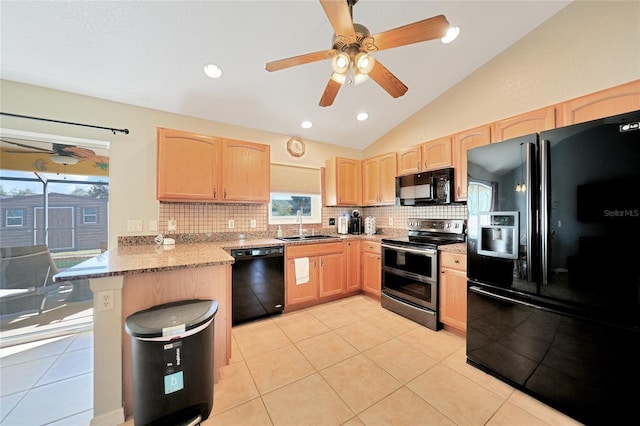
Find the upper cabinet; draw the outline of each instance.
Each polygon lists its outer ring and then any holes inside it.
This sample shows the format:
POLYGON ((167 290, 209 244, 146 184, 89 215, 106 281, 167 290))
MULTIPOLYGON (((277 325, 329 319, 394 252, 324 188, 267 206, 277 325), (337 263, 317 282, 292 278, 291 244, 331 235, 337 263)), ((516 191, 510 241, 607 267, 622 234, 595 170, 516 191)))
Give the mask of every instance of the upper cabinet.
POLYGON ((204 136, 176 130, 158 128, 157 135, 157 199, 163 201, 251 202, 256 203, 268 202, 270 189, 270 146, 256 143, 226 139, 210 136, 204 136))
POLYGON ((463 201, 467 199, 467 151, 473 148, 489 144, 491 140, 490 133, 490 126, 482 126, 476 128, 455 134, 453 137, 454 156, 455 160, 454 167, 455 201, 463 201))
POLYGON ((362 204, 362 180, 361 161, 342 157, 335 157, 326 161, 325 182, 326 180, 326 200, 325 204, 329 206, 358 206, 362 204))
POLYGON ((363 205, 395 205, 396 153, 394 152, 364 160, 362 163, 363 173, 363 205))
POLYGON ((222 139, 223 176, 222 201, 243 202, 269 202, 270 194, 270 145, 260 144, 236 140, 222 139))
POLYGON ((556 127, 556 108, 551 106, 522 114, 493 123, 491 135, 491 142, 497 142, 502 141, 517 137, 552 129, 556 127))
POLYGON ((637 110, 640 110, 640 79, 632 82, 594 93, 561 103, 562 113, 562 125, 568 125, 580 123, 600 118, 637 110))
POLYGON ((221 144, 220 139, 215 137, 198 135, 170 129, 157 128, 157 199, 165 201, 219 201, 219 186, 221 177, 220 162, 220 156, 221 144))
POLYGON ((441 169, 453 166, 452 139, 449 135, 412 147, 398 151, 398 170, 397 175, 404 175, 422 172, 423 171, 441 169))

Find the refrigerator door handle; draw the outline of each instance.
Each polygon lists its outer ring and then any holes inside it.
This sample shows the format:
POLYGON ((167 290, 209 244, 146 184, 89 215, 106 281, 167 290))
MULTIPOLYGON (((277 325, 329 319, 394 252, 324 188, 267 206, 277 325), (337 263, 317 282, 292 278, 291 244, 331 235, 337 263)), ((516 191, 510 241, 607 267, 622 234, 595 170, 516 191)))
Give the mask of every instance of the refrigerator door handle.
POLYGON ((469 287, 469 291, 491 298, 503 301, 510 303, 517 304, 529 307, 539 308, 539 306, 519 300, 503 296, 484 290, 479 287, 475 286, 469 287))
POLYGON ((533 195, 535 186, 534 185, 534 181, 533 170, 535 158, 535 145, 531 143, 526 143, 526 164, 525 168, 526 174, 526 213, 527 211, 526 224, 527 237, 526 244, 526 259, 528 267, 526 269, 526 280, 531 283, 532 279, 531 265, 533 265, 533 261, 532 257, 534 244, 533 239, 536 234, 536 230, 534 228, 534 204, 533 195))
POLYGON ((540 219, 541 269, 541 281, 542 285, 548 285, 548 274, 550 250, 550 234, 549 230, 550 198, 549 184, 550 178, 550 166, 549 162, 550 146, 548 140, 541 140, 541 147, 540 188, 540 219))

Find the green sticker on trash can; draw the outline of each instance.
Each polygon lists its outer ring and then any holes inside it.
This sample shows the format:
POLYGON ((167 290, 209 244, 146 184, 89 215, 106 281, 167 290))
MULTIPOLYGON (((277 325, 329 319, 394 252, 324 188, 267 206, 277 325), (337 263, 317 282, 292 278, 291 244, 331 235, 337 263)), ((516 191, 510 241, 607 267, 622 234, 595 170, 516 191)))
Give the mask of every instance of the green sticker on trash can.
POLYGON ((169 394, 180 390, 184 388, 184 384, 183 371, 178 372, 164 376, 164 384, 165 394, 169 394))

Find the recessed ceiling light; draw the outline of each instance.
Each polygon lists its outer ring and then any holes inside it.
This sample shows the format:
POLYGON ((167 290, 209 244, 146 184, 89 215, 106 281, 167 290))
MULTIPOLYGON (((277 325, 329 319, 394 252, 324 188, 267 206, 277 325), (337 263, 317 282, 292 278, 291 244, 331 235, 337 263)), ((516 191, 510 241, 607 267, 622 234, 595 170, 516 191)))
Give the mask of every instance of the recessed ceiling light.
POLYGON ((363 121, 368 119, 368 113, 364 112, 362 112, 357 115, 357 120, 359 121, 363 121))
POLYGON ((441 37, 441 42, 445 44, 449 43, 455 40, 458 36, 460 32, 460 28, 456 26, 451 26, 448 30, 446 35, 442 38, 441 37))
POLYGON ((312 122, 308 121, 304 121, 301 123, 301 127, 305 129, 311 128, 312 126, 312 122))
POLYGON ((211 78, 216 79, 221 77, 222 75, 222 69, 216 65, 214 64, 205 64, 203 70, 205 74, 206 75, 211 78))

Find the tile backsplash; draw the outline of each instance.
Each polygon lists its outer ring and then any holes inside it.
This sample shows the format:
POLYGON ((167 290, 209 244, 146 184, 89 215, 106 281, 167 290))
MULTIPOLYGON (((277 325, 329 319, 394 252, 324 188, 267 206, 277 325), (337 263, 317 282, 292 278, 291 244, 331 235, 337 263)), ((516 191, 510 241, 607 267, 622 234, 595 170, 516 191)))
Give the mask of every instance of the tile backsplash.
MULTIPOLYGON (((194 203, 167 203, 161 202, 159 210, 159 232, 163 234, 190 234, 254 232, 276 231, 277 225, 268 225, 268 204, 216 204, 194 203), (168 226, 169 219, 174 219, 176 224, 176 230, 169 231, 168 226), (229 221, 233 221, 233 228, 229 228, 229 221), (255 227, 251 227, 253 221, 255 221, 255 227)), ((350 215, 354 209, 358 209, 363 217, 372 216, 376 218, 376 223, 378 228, 406 229, 407 219, 411 217, 430 218, 467 219, 467 205, 453 204, 445 206, 409 207, 401 206, 349 207, 322 207, 322 224, 305 225, 305 228, 322 229, 330 229, 336 226, 328 226, 330 218, 336 218, 345 214, 350 215)), ((289 229, 293 230, 297 225, 284 225, 285 235, 289 229)))

